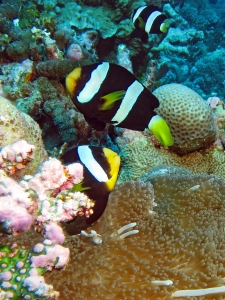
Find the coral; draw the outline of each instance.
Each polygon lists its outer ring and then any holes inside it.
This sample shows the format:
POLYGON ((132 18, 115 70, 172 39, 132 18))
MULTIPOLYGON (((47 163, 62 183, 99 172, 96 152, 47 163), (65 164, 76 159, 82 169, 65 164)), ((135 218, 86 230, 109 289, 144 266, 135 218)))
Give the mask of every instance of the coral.
POLYGON ((123 67, 125 68, 132 73, 133 73, 133 69, 132 64, 129 53, 129 49, 123 44, 119 44, 117 50, 117 63, 123 67))
POLYGON ((58 244, 63 243, 65 237, 61 228, 58 224, 61 222, 66 222, 74 220, 78 216, 83 216, 87 218, 92 214, 95 203, 84 194, 80 192, 73 192, 72 189, 76 184, 80 183, 83 177, 83 169, 82 165, 78 163, 70 164, 65 168, 60 161, 54 158, 50 158, 40 166, 39 171, 34 176, 28 175, 24 176, 23 180, 18 183, 9 177, 2 171, 0 174, 0 233, 5 234, 16 234, 28 230, 32 225, 47 238, 58 244))
POLYGON ((35 206, 30 194, 16 182, 12 179, 8 177, 3 173, 1 173, 0 180, 0 204, 1 202, 0 209, 0 233, 9 234, 16 234, 29 229, 31 227, 33 220, 31 214, 35 206))
POLYGON ((78 62, 69 60, 64 59, 66 60, 53 61, 49 61, 41 62, 36 65, 35 69, 37 76, 44 76, 50 79, 56 79, 60 78, 64 79, 71 71, 77 67, 84 65, 90 64, 92 62, 89 60, 82 60, 78 62))
POLYGON ((33 158, 34 146, 32 145, 27 144, 27 142, 23 140, 21 140, 11 145, 3 147, 0 151, 0 168, 5 171, 8 175, 12 175, 16 173, 17 170, 25 168, 27 163, 31 161, 33 158))
POLYGON ((73 186, 81 182, 83 175, 83 167, 78 163, 71 164, 66 167, 63 166, 60 161, 54 158, 50 158, 39 167, 39 172, 33 176, 27 176, 19 183, 23 188, 29 191, 33 189, 38 196, 38 211, 36 214, 34 223, 37 230, 43 234, 47 239, 53 239, 53 242, 61 244, 64 240, 64 235, 61 228, 57 225, 61 222, 66 222, 74 220, 78 216, 83 216, 87 219, 93 212, 94 202, 81 192, 72 192, 73 186))
POLYGON ((168 33, 167 35, 159 45, 152 48, 151 50, 154 52, 164 51, 166 55, 170 56, 171 55, 180 56, 180 55, 184 56, 189 57, 190 54, 188 45, 189 46, 190 44, 194 44, 204 39, 204 33, 193 28, 184 30, 182 30, 179 28, 170 28, 168 33))
POLYGON ((0 270, 0 291, 5 296, 0 299, 10 299, 14 300, 19 299, 58 299, 59 293, 53 290, 52 286, 45 283, 44 277, 42 276, 47 270, 49 271, 54 268, 59 269, 63 268, 67 264, 69 256, 69 249, 61 247, 62 246, 52 244, 50 240, 46 240, 41 243, 39 243, 34 246, 32 250, 28 250, 15 244, 11 245, 0 245, 0 252, 1 261, 0 270))
POLYGON ((81 299, 119 299, 170 299, 177 296, 179 290, 184 290, 184 295, 188 296, 191 289, 194 296, 201 292, 205 293, 204 299, 211 299, 206 295, 210 291, 214 294, 212 299, 223 299, 221 294, 217 294, 224 290, 224 241, 223 237, 225 208, 224 201, 225 185, 224 181, 212 175, 193 175, 184 169, 163 167, 149 172, 144 179, 152 182, 128 182, 118 185, 110 195, 107 207, 101 219, 92 229, 91 235, 101 235, 102 243, 92 245, 87 234, 68 240, 68 245, 72 248, 70 264, 60 275, 54 272, 47 275, 49 280, 59 290, 63 299, 68 299, 72 294, 81 299), (126 230, 126 237, 122 236, 126 230))
POLYGON ((21 62, 22 63, 3 64, 1 67, 2 74, 1 77, 2 87, 5 92, 6 96, 11 100, 11 99, 15 100, 18 96, 19 94, 20 88, 23 84, 28 82, 32 79, 33 73, 33 63, 30 59, 26 59, 21 62))
POLYGON ((67 57, 71 60, 78 61, 83 59, 84 57, 84 56, 81 46, 77 43, 72 43, 67 50, 67 57))
POLYGON ((225 93, 224 82, 225 70, 224 72, 225 66, 225 52, 223 48, 210 53, 209 51, 205 56, 200 58, 195 64, 192 68, 190 74, 190 78, 194 85, 199 86, 202 91, 209 96, 213 93, 217 93, 222 95, 225 93))
POLYGON ((76 3, 71 1, 71 2, 66 3, 65 7, 61 8, 61 14, 55 18, 57 22, 61 24, 57 26, 58 29, 65 27, 70 28, 72 27, 79 31, 90 29, 100 32, 101 37, 105 39, 111 37, 116 34, 117 28, 116 24, 112 20, 114 15, 113 11, 106 7, 83 7, 76 3), (64 20, 70 20, 68 22, 64 20))
POLYGON ((13 178, 19 179, 23 176, 28 173, 33 175, 37 170, 38 166, 46 159, 47 155, 42 142, 41 131, 38 125, 31 117, 20 111, 6 99, 0 96, 0 147, 2 148, 20 140, 25 140, 29 144, 34 146, 33 159, 29 163, 25 169, 18 169, 13 178))
POLYGON ((120 152, 122 167, 119 177, 118 182, 123 182, 129 180, 134 180, 136 179, 149 169, 163 164, 181 167, 185 168, 196 174, 202 173, 207 174, 214 174, 219 177, 225 180, 225 157, 224 152, 217 148, 215 145, 206 150, 200 151, 196 151, 186 155, 180 156, 175 153, 168 150, 156 147, 151 141, 143 137, 139 137, 139 138, 128 144, 124 146, 120 152))
POLYGON ((193 151, 208 147, 215 141, 216 135, 216 129, 212 113, 206 102, 195 92, 188 87, 178 84, 167 84, 169 85, 164 85, 156 89, 153 93, 159 100, 160 106, 155 111, 166 120, 170 128, 174 143, 174 145, 170 148, 177 153, 183 155, 193 151))
POLYGON ((46 37, 44 40, 45 47, 48 59, 51 60, 59 60, 63 58, 62 52, 59 50, 56 44, 56 41, 50 38, 51 37, 46 37))

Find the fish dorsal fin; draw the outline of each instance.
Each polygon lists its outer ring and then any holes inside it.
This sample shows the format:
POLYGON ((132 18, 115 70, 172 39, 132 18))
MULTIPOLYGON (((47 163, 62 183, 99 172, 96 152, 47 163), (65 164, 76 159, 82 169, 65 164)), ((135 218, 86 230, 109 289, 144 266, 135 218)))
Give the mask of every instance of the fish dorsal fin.
POLYGON ((108 94, 100 98, 104 101, 101 105, 99 109, 100 110, 107 110, 111 109, 116 101, 123 99, 124 95, 125 97, 126 91, 124 90, 120 90, 108 94))

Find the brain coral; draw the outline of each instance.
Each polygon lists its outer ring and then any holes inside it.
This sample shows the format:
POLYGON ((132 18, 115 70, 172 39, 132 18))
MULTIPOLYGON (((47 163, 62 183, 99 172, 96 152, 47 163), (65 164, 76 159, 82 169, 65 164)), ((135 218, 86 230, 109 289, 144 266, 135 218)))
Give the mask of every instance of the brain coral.
MULTIPOLYGON (((184 297, 190 295, 190 289, 193 297, 199 293, 204 292, 204 299, 225 299, 225 294, 216 295, 220 290, 219 285, 224 291, 225 263, 224 241, 225 213, 225 182, 213 175, 193 175, 186 170, 174 167, 162 167, 147 173, 143 179, 151 182, 128 182, 118 185, 111 194, 107 207, 99 223, 93 229, 102 235, 103 243, 99 245, 87 244, 82 250, 81 243, 82 237, 74 237, 67 241, 72 253, 70 264, 61 273, 50 273, 47 281, 60 291, 61 299, 68 299, 72 295, 76 295, 76 299, 114 299, 171 299, 179 295, 177 291, 184 290, 184 297), (136 222, 135 228, 140 231, 121 239, 118 229, 132 222, 136 222), (213 297, 207 296, 209 292, 214 293, 213 297)), ((198 299, 194 297, 190 299, 198 299)))
POLYGON ((166 84, 156 89, 153 93, 160 101, 160 106, 155 111, 167 121, 171 131, 174 141, 174 145, 170 148, 177 153, 183 155, 199 149, 206 148, 215 141, 216 133, 216 128, 211 110, 206 102, 195 92, 191 89, 180 84, 166 84))
POLYGON ((22 169, 17 172, 14 177, 15 178, 19 179, 26 174, 31 174, 35 173, 40 163, 42 163, 47 157, 47 155, 43 145, 41 131, 38 125, 31 117, 17 109, 10 101, 0 96, 0 148, 13 143, 20 140, 24 140, 28 143, 35 146, 34 155, 34 159, 29 163, 25 169, 22 169))
POLYGON ((149 169, 163 164, 176 166, 185 168, 193 173, 198 174, 200 173, 213 174, 225 180, 225 156, 224 151, 222 151, 213 146, 205 150, 201 150, 190 153, 186 155, 181 156, 177 154, 166 149, 159 149, 153 146, 153 145, 149 140, 145 139, 140 139, 127 144, 120 152, 122 167, 119 178, 118 182, 122 182, 136 179, 149 169))

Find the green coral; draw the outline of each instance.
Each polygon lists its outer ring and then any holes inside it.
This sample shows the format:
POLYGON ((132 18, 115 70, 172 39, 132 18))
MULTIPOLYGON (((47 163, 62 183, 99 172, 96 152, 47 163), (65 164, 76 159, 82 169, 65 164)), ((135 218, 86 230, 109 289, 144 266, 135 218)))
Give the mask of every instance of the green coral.
POLYGON ((36 5, 33 3, 29 1, 28 2, 24 2, 19 14, 19 25, 21 29, 26 29, 30 27, 32 24, 32 26, 36 26, 37 24, 37 19, 39 16, 39 12, 36 5))
POLYGON ((55 30, 56 23, 55 22, 55 14, 54 12, 44 11, 40 14, 38 21, 37 21, 39 26, 42 28, 44 28, 51 32, 55 30))
MULTIPOLYGON (((13 300, 22 299, 36 300, 39 299, 50 299, 59 293, 52 291, 52 286, 48 286, 48 296, 43 296, 45 295, 40 296, 42 292, 37 288, 33 290, 26 282, 26 279, 30 277, 30 271, 35 269, 31 265, 31 257, 40 255, 41 254, 45 254, 45 249, 40 253, 35 253, 22 247, 15 245, 0 245, 0 256, 1 260, 0 267, 0 295, 4 295, 4 297, 0 299, 5 299, 9 298, 13 300)), ((35 268, 38 276, 40 276, 47 271, 47 267, 43 268, 35 268)), ((36 278, 40 280, 41 276, 36 278)), ((41 284, 43 287, 43 280, 41 284)))

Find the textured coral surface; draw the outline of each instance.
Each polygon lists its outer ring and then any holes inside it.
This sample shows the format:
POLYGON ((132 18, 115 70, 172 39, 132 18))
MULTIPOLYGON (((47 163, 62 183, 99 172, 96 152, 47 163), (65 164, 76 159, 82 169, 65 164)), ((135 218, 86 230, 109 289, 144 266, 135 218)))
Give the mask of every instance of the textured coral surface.
MULTIPOLYGON (((61 293, 61 299, 67 299, 75 294, 77 299, 137 299, 171 299, 175 290, 199 289, 204 288, 217 287, 224 284, 224 247, 225 185, 224 181, 212 175, 193 175, 186 170, 173 167, 162 167, 148 172, 142 179, 147 182, 129 182, 118 185, 111 194, 108 206, 100 221, 94 228, 103 238, 101 245, 88 244, 87 238, 78 237, 67 239, 67 245, 72 249, 70 264, 61 274, 53 272, 47 277, 61 293), (139 232, 121 239, 118 229, 132 222, 137 222, 135 227, 139 232)), ((224 299, 220 294, 212 297, 204 295, 204 299, 224 299)))
POLYGON ((15 174, 15 178, 20 179, 24 175, 29 173, 32 174, 36 172, 39 165, 41 163, 47 158, 47 156, 42 140, 41 131, 37 123, 27 114, 23 113, 10 103, 10 101, 0 96, 0 147, 6 146, 20 140, 24 140, 28 143, 35 146, 35 149, 33 159, 29 164, 26 169, 21 169, 15 174))
POLYGON ((175 144, 170 148, 180 154, 186 154, 192 151, 207 147, 215 141, 216 133, 216 128, 215 126, 212 112, 208 105, 196 92, 189 88, 180 84, 172 84, 164 85, 158 88, 153 92, 160 102, 160 106, 155 111, 167 121, 175 144))

